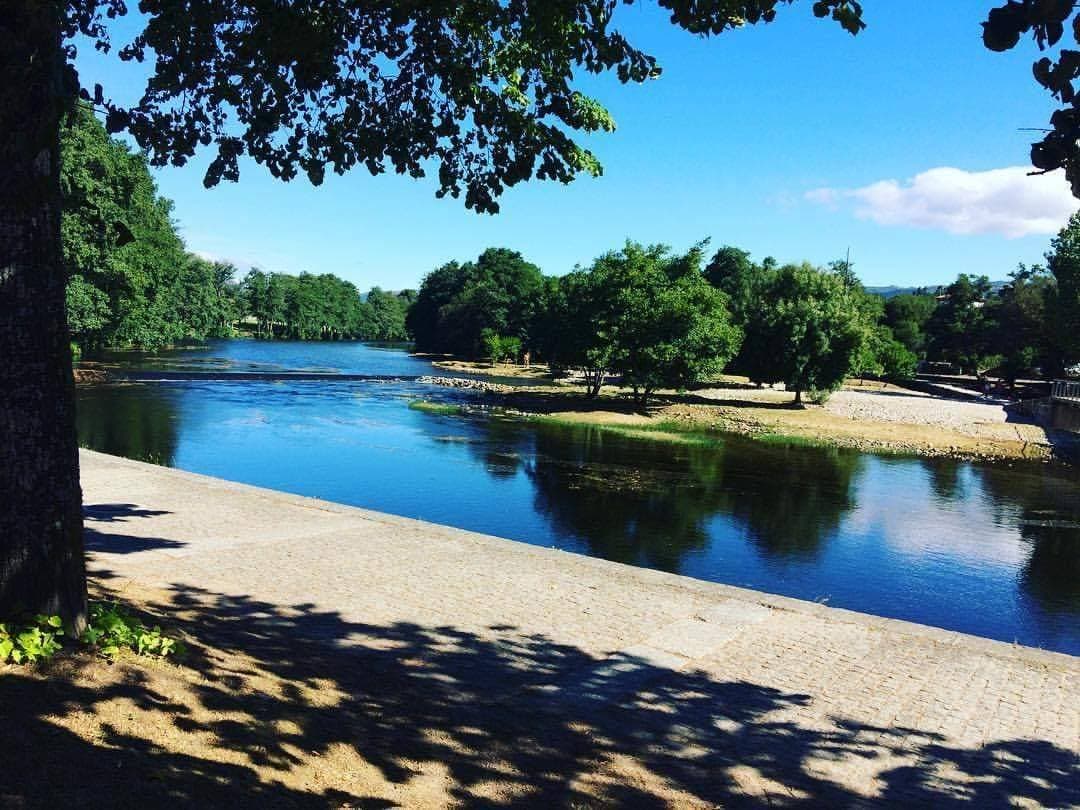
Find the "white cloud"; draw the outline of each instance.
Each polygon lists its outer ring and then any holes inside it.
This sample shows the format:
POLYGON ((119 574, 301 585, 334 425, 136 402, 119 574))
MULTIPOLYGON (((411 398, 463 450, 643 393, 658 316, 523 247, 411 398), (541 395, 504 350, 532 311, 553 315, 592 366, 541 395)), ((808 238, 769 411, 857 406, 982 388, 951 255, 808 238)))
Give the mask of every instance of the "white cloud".
POLYGON ((300 268, 287 257, 271 252, 249 250, 244 246, 237 246, 216 234, 194 233, 181 229, 185 245, 190 252, 209 262, 218 262, 231 263, 237 267, 239 276, 245 274, 249 268, 257 268, 270 272, 298 272, 300 268))
POLYGON ((841 194, 838 190, 825 187, 816 189, 806 192, 804 196, 809 201, 828 206, 835 207, 841 194))
POLYGON ((904 182, 890 179, 851 189, 825 187, 808 191, 803 195, 807 201, 831 207, 851 201, 857 217, 885 225, 935 229, 963 235, 993 233, 1013 238, 1034 234, 1052 234, 1058 231, 1079 205, 1061 171, 1043 175, 1030 175, 1029 167, 1015 166, 979 172, 972 172, 950 167, 940 167, 927 170, 904 182))

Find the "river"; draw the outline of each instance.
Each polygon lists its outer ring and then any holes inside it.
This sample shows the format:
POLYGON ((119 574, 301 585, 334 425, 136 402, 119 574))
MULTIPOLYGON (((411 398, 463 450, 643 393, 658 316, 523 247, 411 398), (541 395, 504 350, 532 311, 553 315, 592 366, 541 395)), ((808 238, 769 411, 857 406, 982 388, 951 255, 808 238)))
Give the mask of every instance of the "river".
MULTIPOLYGON (((733 436, 713 446, 684 445, 631 438, 593 428, 538 425, 492 415, 439 415, 408 407, 415 399, 461 402, 477 395, 414 382, 234 381, 202 380, 90 386, 78 389, 79 442, 92 449, 229 479, 411 517, 564 550, 1073 654, 1080 654, 1080 477, 1068 470, 1032 464, 1007 465, 877 456, 852 451, 766 443, 733 436)), ((222 341, 203 349, 111 356, 109 360, 132 368, 229 371, 302 370, 413 377, 434 372, 429 362, 396 349, 349 343, 222 341)))

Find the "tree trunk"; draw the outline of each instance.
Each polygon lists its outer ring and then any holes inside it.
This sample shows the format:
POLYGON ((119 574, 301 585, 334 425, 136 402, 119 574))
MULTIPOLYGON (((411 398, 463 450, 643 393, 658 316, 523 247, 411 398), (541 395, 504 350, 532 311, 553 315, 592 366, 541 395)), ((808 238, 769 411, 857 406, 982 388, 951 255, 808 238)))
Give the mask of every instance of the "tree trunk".
POLYGON ((794 404, 802 404, 802 391, 801 387, 797 387, 795 390, 794 404))
POLYGON ((70 342, 65 313, 65 281, 60 238, 59 133, 64 97, 64 60, 61 45, 59 4, 37 0, 7 0, 0 9, 0 620, 24 611, 61 615, 69 626, 81 631, 86 616, 86 586, 70 342))
POLYGON ((605 369, 599 369, 594 372, 592 380, 589 385, 589 397, 594 398, 598 397, 604 382, 605 374, 605 369))

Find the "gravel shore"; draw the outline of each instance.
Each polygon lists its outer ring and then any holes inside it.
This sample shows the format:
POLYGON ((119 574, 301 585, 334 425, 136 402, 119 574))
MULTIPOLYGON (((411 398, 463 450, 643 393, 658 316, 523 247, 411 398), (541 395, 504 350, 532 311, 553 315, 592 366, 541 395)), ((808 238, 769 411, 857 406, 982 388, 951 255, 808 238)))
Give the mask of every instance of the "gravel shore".
POLYGON ((946 399, 918 393, 902 394, 891 392, 862 392, 851 390, 842 390, 833 395, 823 407, 829 412, 845 418, 939 426, 978 436, 983 425, 1002 424, 1010 421, 1010 414, 1001 403, 989 402, 972 402, 946 399))

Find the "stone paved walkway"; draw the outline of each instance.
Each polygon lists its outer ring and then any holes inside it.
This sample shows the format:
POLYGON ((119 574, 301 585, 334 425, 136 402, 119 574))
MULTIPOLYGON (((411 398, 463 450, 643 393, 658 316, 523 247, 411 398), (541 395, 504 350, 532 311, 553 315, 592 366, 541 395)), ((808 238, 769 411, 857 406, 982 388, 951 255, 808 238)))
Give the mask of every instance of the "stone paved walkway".
POLYGON ((445 800, 559 806, 875 805, 1080 807, 1080 659, 563 553, 448 528, 164 469, 85 451, 81 455, 92 573, 111 587, 165 588, 179 598, 212 600, 223 610, 238 610, 255 641, 277 622, 286 622, 290 633, 327 643, 401 698, 390 710, 378 697, 366 699, 385 721, 365 726, 355 743, 368 762, 380 762, 388 799, 394 782, 438 777, 445 800))

